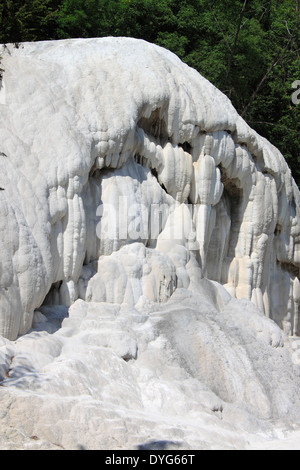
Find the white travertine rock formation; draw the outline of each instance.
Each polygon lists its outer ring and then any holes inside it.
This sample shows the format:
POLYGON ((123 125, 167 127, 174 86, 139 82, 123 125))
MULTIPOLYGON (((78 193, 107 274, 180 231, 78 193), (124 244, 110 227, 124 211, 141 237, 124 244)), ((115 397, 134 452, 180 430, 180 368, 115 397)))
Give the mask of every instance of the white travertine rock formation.
MULTIPOLYGON (((141 41, 119 38, 109 38, 98 40, 78 40, 24 44, 18 49, 8 45, 3 51, 5 104, 1 104, 0 139, 1 146, 0 201, 1 221, 0 334, 12 339, 26 332, 31 326, 33 311, 42 304, 51 287, 62 283, 63 298, 71 304, 78 296, 78 283, 83 265, 116 251, 128 241, 128 217, 115 224, 115 237, 97 231, 99 204, 124 211, 123 200, 127 200, 129 216, 135 229, 145 222, 144 208, 160 204, 167 206, 166 220, 175 206, 188 203, 192 205, 191 227, 197 243, 196 254, 204 275, 224 285, 232 296, 251 300, 290 334, 297 334, 300 296, 299 278, 300 254, 299 194, 286 162, 278 150, 252 130, 238 115, 227 98, 195 71, 186 66, 170 52, 141 41)), ((149 245, 149 227, 135 239, 149 245)))
MULTIPOLYGON (((283 157, 274 146, 251 129, 237 113, 228 99, 203 77, 165 49, 126 37, 29 43, 3 46, 3 82, 0 88, 0 406, 0 448, 78 448, 132 448, 153 438, 178 448, 272 448, 280 435, 279 428, 286 432, 300 423, 300 343, 294 336, 300 334, 299 306, 300 302, 300 194, 283 157)), ((290 443, 299 442, 297 433, 290 443)))
POLYGON ((181 449, 246 449, 299 448, 300 399, 299 394, 300 376, 299 345, 289 343, 278 326, 259 312, 249 301, 233 299, 223 293, 223 307, 216 299, 216 290, 203 278, 195 295, 186 289, 178 288, 169 301, 153 306, 144 296, 134 309, 131 305, 78 300, 69 308, 44 306, 34 315, 34 330, 13 342, 0 338, 0 449, 135 449, 140 448, 181 449))

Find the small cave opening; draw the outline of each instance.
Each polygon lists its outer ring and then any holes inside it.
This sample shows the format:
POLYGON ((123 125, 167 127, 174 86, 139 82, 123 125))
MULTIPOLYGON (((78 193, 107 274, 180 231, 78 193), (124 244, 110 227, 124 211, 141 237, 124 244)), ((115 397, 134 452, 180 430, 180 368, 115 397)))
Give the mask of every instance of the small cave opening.
POLYGON ((186 152, 190 154, 192 153, 192 146, 189 142, 185 141, 186 142, 180 143, 179 142, 178 147, 180 147, 186 152))
POLYGON ((219 167, 221 174, 221 181, 224 186, 224 189, 228 195, 232 198, 240 200, 243 194, 243 190, 240 186, 240 181, 236 178, 229 178, 224 167, 221 165, 217 166, 219 167))
POLYGON ((139 153, 135 153, 133 159, 134 157, 134 160, 137 164, 142 165, 143 165, 143 158, 139 153))
POLYGON ((63 305, 60 301, 60 295, 59 291, 64 281, 59 281, 54 283, 53 283, 49 291, 40 307, 36 308, 35 311, 33 320, 32 327, 35 331, 45 331, 50 334, 53 334, 60 329, 65 318, 69 317, 69 306, 63 305))
POLYGON ((42 306, 59 305, 60 303, 60 289, 63 283, 63 280, 53 283, 42 304, 42 306))
POLYGON ((138 120, 137 126, 144 130, 146 134, 150 135, 161 142, 167 142, 169 138, 167 130, 167 126, 165 120, 161 115, 161 110, 162 109, 158 108, 152 112, 149 118, 143 117, 138 120))
POLYGON ((275 237, 280 235, 281 233, 282 228, 280 224, 278 223, 277 222, 274 233, 275 237))

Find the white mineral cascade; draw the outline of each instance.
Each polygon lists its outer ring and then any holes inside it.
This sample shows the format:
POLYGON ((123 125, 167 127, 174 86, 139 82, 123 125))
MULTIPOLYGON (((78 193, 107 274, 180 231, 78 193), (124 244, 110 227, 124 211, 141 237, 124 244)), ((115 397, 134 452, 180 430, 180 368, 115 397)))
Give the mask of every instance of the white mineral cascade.
POLYGON ((225 96, 198 73, 167 50, 129 37, 41 42, 2 46, 3 76, 0 93, 0 448, 131 448, 155 440, 177 448, 271 448, 279 443, 299 447, 300 411, 300 340, 296 339, 300 332, 300 193, 279 150, 249 127, 225 96))

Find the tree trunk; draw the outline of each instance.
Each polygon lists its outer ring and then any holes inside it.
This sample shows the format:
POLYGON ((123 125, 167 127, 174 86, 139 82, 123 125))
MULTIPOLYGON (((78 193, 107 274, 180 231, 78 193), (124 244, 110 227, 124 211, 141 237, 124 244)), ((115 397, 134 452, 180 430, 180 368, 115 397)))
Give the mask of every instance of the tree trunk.
MULTIPOLYGON (((240 32, 245 10, 248 0, 244 0, 244 2, 243 6, 241 10, 238 24, 235 36, 234 43, 229 59, 225 79, 225 86, 227 85, 231 70, 232 63, 236 52, 238 40, 238 37, 240 32)), ((229 95, 231 95, 231 91, 230 90, 229 95)))

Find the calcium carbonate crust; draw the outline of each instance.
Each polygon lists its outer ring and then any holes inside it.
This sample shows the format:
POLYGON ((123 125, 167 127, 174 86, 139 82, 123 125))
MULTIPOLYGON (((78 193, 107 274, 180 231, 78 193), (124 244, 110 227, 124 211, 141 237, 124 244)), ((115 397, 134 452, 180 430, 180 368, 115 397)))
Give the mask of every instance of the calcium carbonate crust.
MULTIPOLYGON (((168 51, 145 42, 126 38, 106 38, 32 43, 24 43, 18 49, 11 45, 3 47, 3 66, 5 70, 1 92, 0 147, 0 241, 1 245, 0 310, 0 333, 11 340, 24 333, 31 327, 34 310, 41 306, 48 292, 59 304, 70 305, 87 290, 82 288, 90 264, 100 259, 99 276, 106 275, 101 272, 101 256, 109 256, 128 243, 128 236, 120 237, 123 221, 116 225, 114 236, 103 232, 106 217, 108 222, 112 206, 119 216, 125 199, 133 212, 128 216, 135 228, 143 223, 143 208, 163 204, 169 211, 154 236, 148 227, 132 241, 142 241, 148 250, 157 249, 168 257, 169 245, 158 241, 162 231, 171 223, 174 234, 184 223, 187 231, 175 241, 188 250, 188 257, 195 256, 204 276, 222 284, 233 297, 251 299, 266 315, 272 317, 288 334, 297 334, 300 295, 299 278, 300 254, 299 193, 284 158, 277 149, 251 129, 236 112, 227 98, 210 83, 168 51), (101 204, 104 211, 100 228, 98 208, 101 204)), ((123 302, 125 291, 106 286, 106 293, 96 299, 123 302)), ((188 288, 189 276, 184 272, 187 260, 185 252, 181 265, 184 285, 188 288)), ((171 296, 177 282, 173 273, 173 279, 163 298, 171 296)), ((149 297, 156 302, 161 296, 154 286, 149 297)))
POLYGON ((228 99, 203 77, 166 50, 143 41, 126 38, 107 38, 55 41, 2 46, 4 72, 0 90, 0 449, 17 449, 233 449, 299 447, 300 397, 300 343, 294 336, 299 334, 300 196, 284 158, 274 146, 251 129, 237 113, 228 99))

